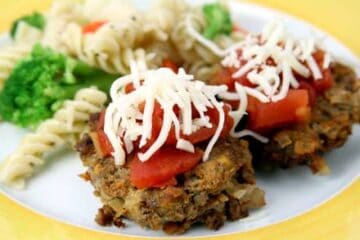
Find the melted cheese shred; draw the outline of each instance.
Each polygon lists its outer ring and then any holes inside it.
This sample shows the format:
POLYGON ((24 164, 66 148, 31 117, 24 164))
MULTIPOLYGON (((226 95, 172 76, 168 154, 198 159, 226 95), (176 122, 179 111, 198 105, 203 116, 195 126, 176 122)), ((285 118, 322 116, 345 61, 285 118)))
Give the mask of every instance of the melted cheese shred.
MULTIPOLYGON (((284 99, 287 95, 290 88, 298 88, 299 84, 294 75, 295 73, 305 78, 312 76, 315 80, 322 79, 322 74, 321 69, 316 62, 312 54, 317 51, 315 40, 311 38, 297 40, 288 33, 284 24, 280 21, 275 20, 266 25, 260 35, 250 34, 246 37, 244 41, 235 44, 226 49, 221 49, 213 42, 205 38, 192 27, 190 20, 187 20, 187 27, 189 35, 206 47, 216 55, 223 58, 221 64, 225 67, 230 67, 238 70, 232 74, 234 78, 239 78, 246 75, 247 79, 257 87, 253 88, 245 88, 247 94, 252 96, 263 102, 275 102, 284 99), (270 58, 274 62, 269 62, 270 58)), ((325 52, 325 58, 322 68, 329 68, 331 59, 329 54, 325 52)))
POLYGON ((146 161, 158 150, 164 145, 170 133, 172 126, 174 126, 177 143, 176 148, 193 153, 195 149, 192 143, 186 140, 181 138, 181 133, 188 136, 201 127, 213 128, 210 118, 207 114, 207 109, 214 108, 219 112, 219 121, 214 135, 210 140, 204 152, 203 161, 207 160, 213 147, 220 136, 225 123, 225 113, 223 109, 223 103, 216 98, 216 96, 227 91, 227 86, 210 86, 200 81, 194 80, 194 76, 186 74, 182 68, 177 74, 167 68, 160 68, 156 70, 151 70, 139 71, 134 63, 131 75, 122 77, 115 81, 112 86, 110 93, 112 101, 106 111, 104 130, 110 141, 114 150, 113 155, 116 164, 121 165, 125 164, 126 154, 130 153, 134 150, 133 142, 140 139, 140 147, 146 145, 151 137, 153 126, 153 116, 156 102, 160 105, 163 112, 163 116, 156 116, 163 119, 159 135, 149 148, 144 152, 138 154, 140 161, 146 161), (134 84, 135 90, 129 93, 124 92, 126 84, 134 84), (194 106, 200 117, 193 119, 192 106, 194 106), (177 116, 174 111, 176 105, 180 113, 177 116), (139 109, 142 104, 144 109, 139 109))
MULTIPOLYGON (((201 127, 209 128, 213 127, 209 117, 206 113, 208 108, 215 108, 219 114, 219 121, 214 135, 210 140, 204 152, 203 161, 207 160, 213 147, 220 136, 225 122, 225 113, 223 109, 223 104, 217 97, 227 100, 239 100, 239 108, 229 113, 235 123, 230 133, 233 137, 251 136, 264 143, 269 139, 247 129, 238 132, 234 131, 236 126, 246 113, 248 96, 252 96, 263 102, 275 102, 283 99, 287 96, 289 89, 300 87, 295 74, 307 78, 311 76, 316 80, 321 79, 322 75, 321 69, 312 56, 317 50, 315 42, 312 38, 297 40, 288 34, 284 25, 281 21, 274 21, 265 26, 260 35, 248 34, 244 41, 235 44, 226 49, 221 49, 213 42, 205 38, 193 28, 190 18, 188 18, 186 24, 189 35, 222 59, 221 64, 225 67, 236 68, 233 77, 237 78, 245 76, 255 87, 251 88, 235 83, 235 92, 228 92, 226 86, 210 86, 201 81, 195 80, 193 75, 186 74, 182 68, 176 73, 166 67, 155 70, 147 70, 144 63, 131 62, 131 74, 120 78, 113 83, 110 94, 112 101, 106 111, 104 130, 110 141, 114 150, 113 154, 116 164, 123 165, 126 159, 126 155, 132 152, 134 148, 133 143, 139 139, 139 147, 146 146, 152 137, 155 103, 160 104, 163 113, 162 124, 159 135, 146 151, 138 154, 140 161, 146 161, 165 144, 172 128, 175 130, 176 148, 192 153, 196 150, 191 142, 181 138, 182 134, 190 135, 201 127), (127 84, 132 84, 136 90, 126 94, 124 90, 127 84), (192 115, 193 107, 200 117, 194 119, 192 115), (174 111, 174 105, 180 110, 178 116, 174 111)), ((328 68, 331 62, 331 56, 326 52, 322 68, 328 68)))

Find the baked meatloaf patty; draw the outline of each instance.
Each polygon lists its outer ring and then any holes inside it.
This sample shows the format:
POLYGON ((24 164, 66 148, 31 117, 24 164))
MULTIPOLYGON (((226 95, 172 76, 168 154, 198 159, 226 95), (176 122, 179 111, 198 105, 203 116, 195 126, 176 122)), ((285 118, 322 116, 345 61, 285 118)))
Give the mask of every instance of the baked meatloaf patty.
MULTIPOLYGON (((212 151, 209 160, 201 163, 192 170, 184 174, 177 176, 177 185, 150 189, 138 189, 131 185, 129 170, 126 166, 116 166, 112 157, 102 158, 97 154, 91 137, 87 135, 76 145, 83 163, 89 170, 82 176, 91 182, 95 189, 95 194, 100 197, 104 205, 99 211, 95 221, 102 225, 107 225, 113 223, 117 226, 123 226, 122 218, 127 218, 132 220, 144 227, 156 230, 161 229, 170 234, 184 233, 193 223, 203 223, 211 229, 217 229, 222 226, 227 219, 233 221, 247 216, 250 209, 262 207, 265 203, 264 192, 255 185, 255 177, 251 162, 252 158, 248 148, 248 142, 231 139, 219 141, 212 151)), ((96 121, 96 115, 91 119, 96 121)))
POLYGON ((252 150, 255 165, 264 168, 279 166, 285 168, 305 164, 309 166, 314 173, 323 174, 327 174, 329 170, 321 154, 341 146, 345 143, 352 131, 352 124, 360 122, 360 81, 356 80, 356 75, 353 70, 340 64, 332 64, 331 69, 334 83, 333 87, 317 98, 315 105, 312 110, 311 119, 307 124, 299 125, 288 128, 278 130, 268 136, 270 140, 268 144, 262 144, 256 141, 251 141, 250 145, 252 150))

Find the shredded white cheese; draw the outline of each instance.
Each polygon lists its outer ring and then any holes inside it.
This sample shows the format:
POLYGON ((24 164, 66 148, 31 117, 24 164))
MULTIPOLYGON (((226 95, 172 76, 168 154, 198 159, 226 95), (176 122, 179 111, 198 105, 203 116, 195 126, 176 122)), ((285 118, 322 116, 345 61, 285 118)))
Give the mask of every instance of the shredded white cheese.
MULTIPOLYGON (((219 121, 214 135, 210 140, 204 152, 203 161, 207 160, 213 147, 220 136, 225 123, 225 113, 223 109, 223 104, 217 97, 228 100, 239 100, 239 107, 229 113, 234 120, 234 125, 230 133, 234 137, 251 136, 262 142, 266 143, 268 139, 250 130, 235 131, 236 126, 246 113, 248 96, 252 96, 263 102, 274 102, 284 99, 287 95, 290 88, 298 88, 299 84, 294 73, 306 78, 311 76, 316 80, 322 78, 321 68, 316 62, 312 54, 317 50, 313 38, 301 40, 296 40, 288 34, 284 25, 279 21, 274 21, 265 26, 260 35, 248 34, 244 41, 237 43, 226 49, 221 49, 213 42, 205 38, 192 27, 190 15, 186 22, 188 34, 222 59, 221 64, 225 67, 237 68, 232 77, 237 78, 245 76, 255 87, 251 88, 235 83, 235 92, 228 92, 226 86, 210 86, 200 81, 194 79, 193 75, 186 74, 182 68, 177 74, 166 68, 162 68, 155 70, 146 70, 146 63, 130 63, 131 74, 120 78, 113 83, 110 94, 112 101, 106 111, 104 130, 114 149, 113 155, 116 163, 121 165, 125 163, 126 154, 132 152, 134 148, 134 142, 139 140, 139 147, 145 146, 152 137, 153 117, 156 102, 160 105, 163 113, 160 133, 146 151, 138 154, 140 161, 146 161, 165 144, 172 128, 175 130, 176 148, 192 153, 196 151, 192 143, 181 137, 189 135, 203 127, 209 128, 213 127, 207 112, 208 108, 215 108, 219 114, 219 121), (126 84, 134 84, 135 91, 126 94, 124 91, 126 84), (194 119, 192 107, 196 109, 200 117, 194 119), (174 105, 180 110, 178 116, 174 111, 174 105), (144 108, 140 109, 141 104, 144 108)), ((328 68, 331 62, 331 56, 326 52, 322 68, 328 68)))
POLYGON ((253 131, 246 129, 244 130, 243 130, 232 135, 234 137, 240 138, 248 136, 250 136, 263 143, 268 143, 269 141, 269 139, 253 131))
MULTIPOLYGON (((237 70, 233 75, 234 78, 239 78, 245 75, 256 87, 250 90, 246 89, 248 94, 263 102, 278 101, 286 97, 290 88, 298 88, 299 84, 294 75, 296 73, 305 78, 312 76, 315 80, 322 79, 322 74, 321 69, 312 56, 317 50, 314 38, 310 38, 298 40, 294 38, 288 33, 284 24, 280 21, 275 20, 266 25, 260 35, 250 34, 246 37, 244 41, 237 43, 226 49, 221 49, 213 42, 205 38, 192 27, 190 17, 187 20, 187 27, 189 35, 209 49, 216 55, 223 58, 221 64, 226 67, 236 68, 237 70), (268 62, 271 58, 272 62, 268 62)), ((331 60, 330 55, 326 52, 322 68, 329 67, 331 60)))
POLYGON ((323 68, 326 69, 328 69, 332 61, 332 59, 331 55, 327 52, 328 53, 325 53, 323 64, 323 68))
POLYGON ((190 135, 195 131, 201 127, 209 128, 213 126, 207 113, 208 108, 215 108, 219 114, 219 121, 214 135, 210 140, 204 152, 203 161, 207 160, 212 149, 219 137, 224 126, 225 118, 225 114, 223 108, 223 103, 218 100, 216 96, 227 91, 227 86, 209 86, 200 81, 194 80, 194 76, 186 74, 182 68, 177 74, 167 68, 161 68, 156 70, 138 71, 135 63, 132 68, 132 74, 120 78, 114 82, 111 88, 111 95, 112 101, 106 111, 104 130, 110 141, 114 150, 113 154, 116 164, 125 164, 126 153, 130 153, 134 150, 133 142, 140 139, 140 147, 146 145, 151 137, 153 125, 154 106, 156 101, 160 106, 163 112, 163 116, 157 116, 163 119, 160 132, 156 139, 146 151, 137 155, 141 161, 146 161, 158 150, 164 145, 173 125, 177 141, 176 148, 189 152, 195 152, 193 144, 186 140, 181 138, 181 135, 190 135), (130 83, 140 83, 134 91, 126 94, 124 91, 125 86, 130 83), (200 117, 193 119, 192 112, 193 105, 200 117), (180 110, 178 116, 174 111, 174 105, 180 110), (140 109, 140 104, 144 104, 144 110, 140 109))

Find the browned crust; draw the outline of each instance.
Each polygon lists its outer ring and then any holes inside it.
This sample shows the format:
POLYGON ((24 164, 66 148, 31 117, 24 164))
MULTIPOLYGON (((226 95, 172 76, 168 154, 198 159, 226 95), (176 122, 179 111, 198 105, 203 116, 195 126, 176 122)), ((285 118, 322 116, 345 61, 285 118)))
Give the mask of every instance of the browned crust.
POLYGON ((321 154, 342 146, 351 134, 353 123, 360 123, 360 81, 357 80, 353 70, 340 64, 334 64, 331 69, 334 78, 335 84, 331 89, 325 92, 323 96, 319 97, 312 111, 311 121, 309 123, 277 131, 270 136, 270 142, 264 145, 251 140, 251 148, 253 153, 256 165, 265 168, 277 166, 285 168, 305 164, 309 166, 315 174, 327 174, 329 170, 321 154))
POLYGON ((112 158, 101 159, 91 148, 89 137, 85 136, 78 145, 84 165, 88 167, 87 175, 95 189, 96 193, 101 199, 105 206, 98 212, 97 223, 107 226, 111 221, 114 223, 124 217, 132 220, 144 227, 156 230, 162 230, 170 234, 176 234, 183 233, 195 223, 202 223, 211 229, 219 229, 227 219, 232 221, 247 216, 250 209, 262 207, 265 203, 264 192, 255 186, 254 171, 251 164, 251 158, 247 142, 234 140, 222 140, 215 147, 208 161, 200 164, 190 172, 178 177, 178 185, 159 189, 137 189, 131 185, 129 178, 129 170, 123 167, 115 166, 112 158))

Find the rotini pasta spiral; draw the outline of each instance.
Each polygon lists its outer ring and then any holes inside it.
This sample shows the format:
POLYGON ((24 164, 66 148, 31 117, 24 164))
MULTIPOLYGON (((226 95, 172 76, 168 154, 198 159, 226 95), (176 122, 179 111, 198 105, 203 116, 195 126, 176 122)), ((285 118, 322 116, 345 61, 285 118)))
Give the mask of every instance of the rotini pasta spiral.
POLYGON ((109 23, 100 28, 95 34, 83 34, 81 26, 77 24, 69 24, 62 36, 63 43, 66 49, 66 53, 83 61, 90 65, 98 67, 110 73, 116 73, 125 74, 129 73, 130 65, 130 60, 150 62, 152 54, 146 54, 143 49, 139 49, 135 50, 135 48, 142 40, 143 36, 138 29, 141 28, 137 20, 129 19, 118 24, 109 23))
POLYGON ((101 20, 105 20, 113 22, 120 22, 124 20, 128 19, 132 17, 140 17, 140 11, 135 8, 128 0, 86 0, 83 4, 82 9, 82 13, 85 19, 90 22, 101 20))
POLYGON ((146 39, 152 39, 159 41, 164 41, 168 40, 172 31, 182 15, 185 13, 188 8, 184 0, 158 0, 154 6, 145 14, 145 20, 143 26, 145 36, 146 34, 146 39))
POLYGON ((200 61, 198 62, 185 65, 185 68, 189 73, 194 75, 195 77, 195 79, 199 79, 209 84, 211 84, 210 82, 217 70, 221 67, 220 64, 210 64, 203 61, 200 61))
POLYGON ((46 25, 44 31, 44 35, 42 41, 41 41, 43 45, 59 51, 62 51, 64 48, 60 40, 61 35, 66 28, 69 23, 80 23, 85 21, 82 11, 83 11, 82 6, 79 2, 71 0, 57 0, 53 2, 53 3, 49 12, 46 17, 46 25))
MULTIPOLYGON (((179 52, 186 62, 196 62, 200 60, 210 63, 214 63, 219 62, 219 56, 216 56, 209 48, 205 46, 193 37, 189 31, 189 27, 190 27, 199 33, 203 32, 206 26, 206 22, 201 8, 196 7, 189 10, 182 14, 181 19, 177 25, 172 33, 171 38, 179 52)), ((242 40, 244 35, 240 32, 232 32, 229 36, 225 35, 220 35, 215 38, 214 41, 219 48, 225 49, 233 44, 242 40)))
POLYGON ((44 154, 48 153, 55 149, 60 145, 71 143, 74 139, 78 139, 85 129, 90 115, 100 111, 104 106, 107 100, 106 94, 94 88, 87 88, 79 91, 76 95, 74 100, 68 101, 64 104, 63 108, 56 112, 53 118, 42 123, 35 132, 27 135, 22 142, 13 155, 10 155, 0 167, 0 181, 18 188, 24 188, 26 179, 30 177, 33 173, 35 168, 44 164, 44 154))
POLYGON ((153 53, 153 58, 151 58, 151 61, 146 62, 150 69, 151 68, 162 66, 164 58, 165 59, 170 59, 174 62, 180 65, 181 65, 183 60, 179 56, 175 48, 171 42, 170 41, 167 41, 163 42, 154 42, 146 47, 146 51, 150 53, 153 53))
POLYGON ((9 76, 18 61, 24 58, 31 52, 32 46, 31 44, 20 43, 7 46, 0 50, 0 90, 2 89, 4 82, 9 76))
POLYGON ((205 29, 205 20, 201 11, 201 9, 192 9, 189 13, 183 14, 180 22, 176 26, 172 33, 171 38, 179 54, 187 63, 194 63, 200 61, 204 61, 208 63, 214 63, 219 62, 219 57, 214 54, 207 48, 200 43, 189 34, 188 29, 187 22, 190 21, 192 26, 196 31, 201 32, 205 29))
POLYGON ((79 1, 69 0, 55 0, 52 5, 48 13, 47 19, 60 19, 58 18, 65 20, 69 22, 80 22, 84 20, 84 17, 82 13, 83 9, 82 6, 83 6, 79 1))
MULTIPOLYGON (((221 60, 221 56, 213 52, 209 47, 204 45, 195 38, 193 36, 190 32, 189 27, 199 33, 203 33, 206 24, 201 8, 194 8, 182 15, 181 20, 176 26, 172 32, 171 39, 179 55, 183 58, 185 67, 191 74, 195 75, 197 79, 208 81, 214 74, 221 60)), ((234 32, 229 35, 220 35, 215 38, 214 42, 218 47, 220 49, 225 49, 237 42, 241 41, 244 36, 242 32, 234 32)))

